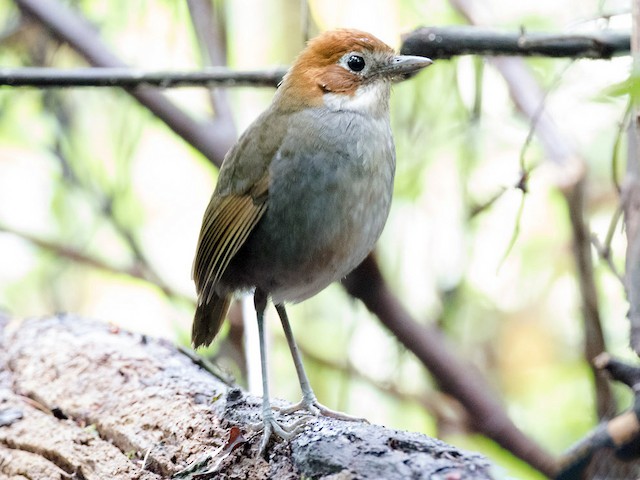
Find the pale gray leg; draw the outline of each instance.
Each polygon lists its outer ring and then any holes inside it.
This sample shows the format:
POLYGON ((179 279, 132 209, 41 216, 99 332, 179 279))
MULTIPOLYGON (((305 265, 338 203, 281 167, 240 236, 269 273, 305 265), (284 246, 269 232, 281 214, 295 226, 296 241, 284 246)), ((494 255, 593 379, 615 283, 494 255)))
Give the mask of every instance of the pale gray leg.
POLYGON ((298 378, 303 397, 300 402, 286 409, 280 409, 284 413, 290 413, 304 409, 315 415, 322 415, 343 420, 356 421, 366 421, 365 419, 352 416, 332 410, 319 403, 312 389, 304 368, 298 347, 295 341, 285 308, 283 304, 279 304, 275 306, 281 321, 287 342, 289 346, 298 378))
POLYGON ((263 432, 259 450, 259 455, 264 455, 267 446, 272 433, 286 440, 291 438, 300 431, 301 421, 294 422, 288 426, 281 426, 275 419, 270 404, 266 350, 266 344, 264 322, 264 316, 267 300, 267 295, 259 289, 255 291, 254 300, 257 316, 261 362, 262 385, 263 389, 262 420, 262 424, 263 432))

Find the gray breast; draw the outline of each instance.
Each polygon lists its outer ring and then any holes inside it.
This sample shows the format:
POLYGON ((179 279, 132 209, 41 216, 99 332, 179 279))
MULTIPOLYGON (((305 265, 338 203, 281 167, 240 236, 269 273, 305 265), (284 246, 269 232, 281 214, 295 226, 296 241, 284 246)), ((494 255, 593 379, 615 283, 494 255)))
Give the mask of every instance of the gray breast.
POLYGON ((395 155, 388 120, 384 118, 377 120, 351 112, 334 112, 321 108, 293 114, 287 135, 271 164, 268 206, 265 214, 234 262, 230 266, 230 274, 242 276, 245 286, 257 286, 271 294, 274 302, 301 301, 324 289, 328 284, 341 278, 358 265, 370 251, 381 233, 389 211, 395 166, 395 155))

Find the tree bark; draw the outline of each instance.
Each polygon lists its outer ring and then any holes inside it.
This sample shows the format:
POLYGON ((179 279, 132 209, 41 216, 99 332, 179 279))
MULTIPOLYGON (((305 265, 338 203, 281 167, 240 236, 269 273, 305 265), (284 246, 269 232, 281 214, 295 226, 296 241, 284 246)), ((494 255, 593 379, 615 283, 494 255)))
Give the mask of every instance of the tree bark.
MULTIPOLYGON (((147 480, 167 478, 201 461, 199 466, 180 478, 323 479, 488 479, 490 465, 481 455, 464 452, 420 434, 391 430, 381 426, 311 417, 302 432, 288 442, 271 442, 266 460, 255 456, 261 435, 251 430, 250 423, 259 420, 261 400, 219 380, 167 341, 157 340, 72 316, 61 316, 10 323, 0 320, 0 477, 15 479, 36 478, 59 479, 136 479, 147 480)), ((301 414, 283 416, 286 421, 300 418, 301 414)))

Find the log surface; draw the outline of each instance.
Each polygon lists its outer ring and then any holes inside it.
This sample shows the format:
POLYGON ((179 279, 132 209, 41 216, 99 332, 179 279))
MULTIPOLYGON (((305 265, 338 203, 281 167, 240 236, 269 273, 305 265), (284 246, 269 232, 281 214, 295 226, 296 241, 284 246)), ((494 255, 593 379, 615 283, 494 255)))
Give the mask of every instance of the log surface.
MULTIPOLYGON (((424 435, 387 429, 381 426, 311 417, 303 431, 288 442, 271 442, 266 460, 256 456, 260 435, 248 426, 259 419, 261 398, 248 395, 239 388, 227 385, 199 366, 170 343, 118 330, 103 324, 67 315, 53 317, 23 321, 17 325, 0 319, 0 478, 19 479, 164 479, 183 471, 182 478, 319 479, 420 479, 444 480, 490 479, 490 464, 480 455, 463 452, 424 435), (198 465, 190 471, 184 469, 198 465)), ((284 416, 285 421, 301 418, 298 414, 284 416)))

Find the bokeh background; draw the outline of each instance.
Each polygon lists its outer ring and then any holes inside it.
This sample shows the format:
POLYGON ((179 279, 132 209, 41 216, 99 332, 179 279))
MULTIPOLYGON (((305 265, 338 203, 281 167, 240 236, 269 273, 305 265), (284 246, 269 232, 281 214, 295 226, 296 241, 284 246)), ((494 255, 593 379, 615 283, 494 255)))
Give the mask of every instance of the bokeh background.
MULTIPOLYGON (((567 203, 536 139, 526 142, 531 126, 513 106, 504 80, 480 58, 464 57, 438 62, 416 78, 393 88, 392 117, 398 160, 394 202, 388 223, 378 246, 378 260, 393 291, 416 319, 442 327, 458 355, 482 370, 517 426, 551 452, 561 453, 596 424, 593 377, 583 355, 583 330, 567 203), (523 161, 530 174, 527 194, 516 188, 523 161)), ((216 180, 216 168, 120 89, 102 88, 44 90, 2 87, 0 91, 0 308, 16 318, 71 312, 187 345, 195 295, 189 272, 202 216, 216 180)), ((496 478, 542 479, 541 475, 484 437, 471 431, 456 401, 440 392, 428 373, 362 305, 335 284, 316 297, 289 310, 315 391, 325 404, 391 427, 423 432, 459 446, 484 453, 498 465, 496 478)), ((421 25, 452 25, 466 22, 445 0, 309 0, 307 9, 299 0, 236 0, 215 2, 224 24, 228 65, 251 70, 288 65, 303 46, 306 34, 337 27, 360 27, 398 48, 401 35, 421 25)), ((544 108, 587 163, 588 173, 586 211, 594 235, 604 240, 619 202, 612 178, 612 160, 617 151, 624 156, 624 140, 618 141, 627 98, 608 94, 610 87, 628 77, 631 60, 622 57, 610 60, 527 59, 527 63, 547 95, 544 108)), ((170 0, 89 0, 69 2, 91 21, 118 57, 132 66, 152 70, 190 70, 202 67, 204 57, 185 1, 170 0)), ((572 32, 630 28, 629 2, 600 0, 530 1, 489 0, 477 3, 488 12, 492 26, 513 30, 572 32)), ((86 66, 77 54, 36 27, 22 24, 13 1, 0 0, 0 66, 86 66)), ((621 281, 593 250, 601 317, 609 352, 629 358, 627 306, 621 281)), ((271 380, 274 396, 296 401, 299 394, 293 367, 274 311, 270 313, 271 380)), ((248 375, 239 357, 227 354, 224 337, 207 351, 242 383, 260 394, 254 324, 246 322, 248 375)), ((239 133, 269 104, 274 89, 239 87, 226 91, 239 133)), ((212 116, 208 92, 202 88, 167 89, 166 95, 197 119, 212 116)), ((618 225, 612 240, 613 264, 623 269, 625 236, 618 225)), ((623 390, 615 390, 622 408, 630 401, 623 390)))

